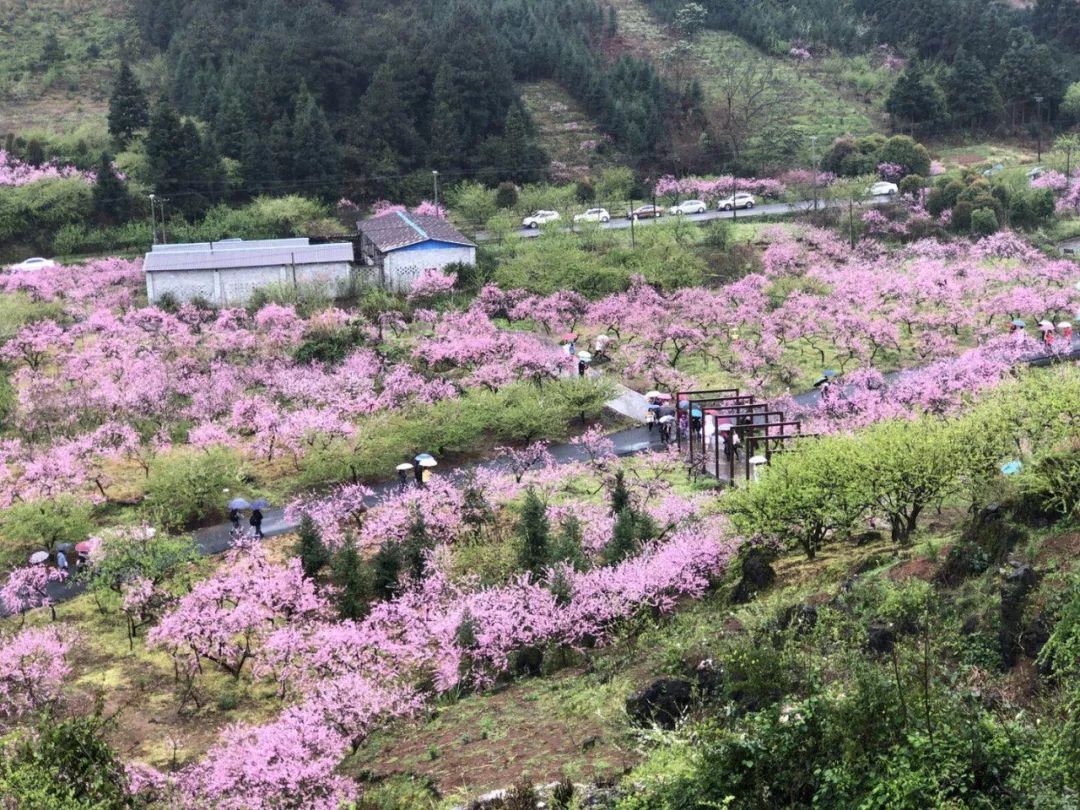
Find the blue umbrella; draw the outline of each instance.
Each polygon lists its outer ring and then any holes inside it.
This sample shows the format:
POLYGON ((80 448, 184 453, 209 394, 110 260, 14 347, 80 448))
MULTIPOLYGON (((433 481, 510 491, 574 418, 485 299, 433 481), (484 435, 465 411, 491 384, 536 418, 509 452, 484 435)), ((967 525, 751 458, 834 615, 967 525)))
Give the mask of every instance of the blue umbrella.
POLYGON ((251 506, 244 498, 234 498, 228 502, 228 508, 231 510, 245 510, 251 508, 251 506))
POLYGON ((690 404, 688 400, 683 400, 678 403, 678 408, 682 410, 688 409, 690 404))
POLYGON ((702 411, 696 408, 691 410, 691 416, 697 418, 703 417, 702 416, 702 411))
POLYGON ((434 458, 431 454, 423 453, 417 455, 414 460, 418 462, 430 461, 434 461, 434 458))
POLYGON ((251 507, 253 509, 257 509, 259 510, 269 508, 270 504, 265 498, 260 498, 252 502, 251 507))
POLYGON ((655 403, 647 405, 647 409, 651 411, 656 410, 656 411, 660 410, 660 405, 655 403))
POLYGON ((1023 465, 1021 461, 1017 460, 1013 460, 1001 466, 1001 471, 1004 476, 1012 476, 1020 473, 1023 469, 1023 465))
POLYGON ((1011 323, 1013 326, 1019 329, 1022 329, 1026 327, 1026 322, 1022 319, 1017 318, 1012 320, 1011 323))

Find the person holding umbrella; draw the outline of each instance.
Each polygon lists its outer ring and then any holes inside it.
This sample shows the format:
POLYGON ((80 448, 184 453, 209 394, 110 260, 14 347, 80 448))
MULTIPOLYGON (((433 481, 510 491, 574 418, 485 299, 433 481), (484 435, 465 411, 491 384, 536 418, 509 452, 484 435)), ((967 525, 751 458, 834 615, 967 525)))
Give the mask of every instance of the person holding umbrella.
POLYGON ((404 462, 396 466, 396 469, 399 483, 398 488, 399 493, 403 493, 407 490, 408 482, 409 472, 413 470, 413 464, 408 462, 404 462))
POLYGON ((228 502, 229 514, 229 519, 233 526, 234 531, 239 531, 241 518, 240 511, 251 508, 250 504, 242 498, 234 498, 228 502))
POLYGON ((1040 330, 1043 334, 1043 341, 1048 350, 1052 347, 1055 335, 1055 325, 1048 320, 1041 320, 1038 325, 1040 330))
POLYGON ((264 537, 262 530, 263 514, 261 510, 268 507, 269 503, 264 499, 258 499, 251 504, 252 512, 248 523, 254 528, 256 537, 260 540, 264 537))
POLYGON ((56 557, 56 568, 66 575, 69 571, 69 564, 63 546, 57 548, 56 557))
POLYGON ((418 454, 414 459, 414 472, 418 486, 424 487, 430 475, 430 469, 436 467, 437 463, 434 457, 430 454, 426 453, 418 454))
POLYGON ((669 444, 671 439, 671 429, 676 417, 673 414, 659 416, 659 435, 662 443, 665 445, 669 444))

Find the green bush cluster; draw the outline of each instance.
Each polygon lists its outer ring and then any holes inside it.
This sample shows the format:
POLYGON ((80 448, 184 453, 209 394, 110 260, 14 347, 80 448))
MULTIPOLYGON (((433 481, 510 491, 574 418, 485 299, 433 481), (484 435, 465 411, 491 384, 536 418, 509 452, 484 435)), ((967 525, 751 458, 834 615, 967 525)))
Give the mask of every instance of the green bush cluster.
POLYGON ((1048 508, 1066 517, 1075 515, 1080 494, 1075 449, 1059 450, 1062 443, 1071 443, 1075 424, 1045 420, 1045 413, 1076 413, 1080 406, 1080 373, 1068 366, 1056 372, 1034 372, 1020 384, 1004 387, 969 412, 953 418, 927 416, 912 421, 880 423, 856 434, 825 437, 802 442, 796 451, 775 456, 760 481, 727 494, 721 504, 742 534, 802 548, 811 558, 827 539, 850 537, 869 516, 882 519, 890 528, 893 541, 908 544, 925 509, 957 497, 976 507, 992 495, 1000 481, 999 465, 1020 447, 1034 448, 1024 485, 1048 508))
POLYGON ((597 381, 576 378, 546 382, 541 389, 530 383, 520 383, 496 391, 471 391, 459 398, 445 400, 429 405, 417 405, 395 412, 372 416, 352 440, 335 440, 310 452, 300 463, 300 481, 305 485, 320 485, 344 481, 359 481, 386 477, 402 459, 409 459, 421 451, 440 455, 472 453, 491 444, 525 444, 544 438, 555 438, 565 435, 568 425, 583 415, 588 419, 599 416, 610 393, 606 385, 597 381))
MULTIPOLYGON (((786 616, 791 609, 770 610, 740 632, 722 636, 710 651, 718 671, 715 693, 698 722, 661 739, 646 761, 627 777, 618 810, 695 810, 702 807, 775 808, 987 808, 1068 807, 1080 783, 1074 752, 1080 726, 1074 722, 1076 699, 1070 688, 1045 698, 1049 717, 1073 709, 1070 719, 1042 730, 1023 712, 1001 711, 955 668, 954 656, 963 639, 958 611, 924 582, 893 583, 875 578, 812 610, 813 620, 794 625, 786 616), (873 627, 890 628, 888 644, 869 644, 873 627)), ((1076 654, 1075 628, 1062 634, 1071 656, 1076 654)))
POLYGON ((224 517, 227 500, 244 484, 244 468, 240 455, 232 449, 213 447, 203 450, 180 448, 159 456, 151 462, 145 486, 146 497, 144 507, 154 523, 168 530, 180 530, 194 527, 202 521, 215 522, 224 517))

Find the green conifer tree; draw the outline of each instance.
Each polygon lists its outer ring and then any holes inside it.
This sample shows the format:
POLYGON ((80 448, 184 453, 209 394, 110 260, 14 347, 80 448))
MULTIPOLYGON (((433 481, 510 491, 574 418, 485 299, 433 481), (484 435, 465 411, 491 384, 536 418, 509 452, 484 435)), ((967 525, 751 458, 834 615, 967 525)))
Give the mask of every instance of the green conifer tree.
POLYGON ((559 530, 551 546, 550 558, 552 563, 561 562, 569 564, 576 570, 583 570, 588 567, 583 548, 583 531, 581 522, 576 515, 570 514, 560 522, 559 530))
POLYGON ((125 146, 136 132, 148 126, 150 119, 148 102, 145 94, 127 63, 123 62, 117 75, 109 101, 108 124, 108 131, 118 144, 125 146))
POLYGON ((329 562, 330 554, 323 541, 318 527, 310 516, 306 513, 302 515, 298 531, 298 538, 294 553, 300 559, 302 568, 306 577, 313 578, 329 562))
POLYGON ((604 561, 608 564, 613 564, 621 561, 631 556, 637 552, 639 547, 637 517, 632 508, 626 507, 617 513, 612 539, 604 548, 603 555, 604 561))
POLYGON ((428 532, 423 515, 417 510, 414 514, 406 537, 402 545, 402 571, 416 581, 421 580, 425 574, 427 563, 427 553, 434 548, 434 542, 428 532))
POLYGON ((93 207, 95 218, 102 225, 117 225, 129 220, 131 213, 132 201, 126 185, 119 177, 114 169, 112 156, 103 152, 98 163, 97 180, 93 187, 92 194, 93 207))
POLYGON ((518 525, 518 533, 520 542, 519 557, 519 567, 534 574, 539 574, 549 562, 549 524, 546 513, 546 506, 531 486, 526 493, 518 525))
POLYGON ((630 506, 630 495, 625 483, 625 476, 623 470, 619 470, 615 473, 614 484, 611 494, 612 513, 618 515, 630 506))
POLYGON ((402 545, 397 542, 384 542, 371 560, 372 577, 372 592, 375 597, 381 599, 389 599, 396 593, 403 564, 402 545))
POLYGON ((302 84, 296 98, 291 137, 292 157, 292 177, 303 192, 328 199, 340 196, 340 155, 324 113, 306 86, 302 84))
POLYGON ((366 567, 358 551, 355 540, 350 534, 346 536, 344 544, 333 556, 331 563, 331 579, 336 588, 334 599, 339 613, 343 619, 359 619, 366 615, 369 609, 369 600, 370 590, 366 567))

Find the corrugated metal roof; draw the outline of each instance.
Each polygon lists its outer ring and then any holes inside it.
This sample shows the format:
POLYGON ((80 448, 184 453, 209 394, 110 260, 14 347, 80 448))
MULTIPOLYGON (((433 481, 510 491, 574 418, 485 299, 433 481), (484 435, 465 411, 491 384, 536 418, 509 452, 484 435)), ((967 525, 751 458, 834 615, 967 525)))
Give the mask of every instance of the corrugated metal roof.
POLYGON ((155 245, 145 258, 143 270, 150 272, 246 268, 252 267, 345 262, 352 262, 354 258, 353 243, 342 243, 311 245, 306 238, 273 240, 233 241, 167 245, 155 245))
POLYGON ((372 242, 380 252, 384 253, 429 241, 438 241, 470 247, 477 246, 446 220, 437 217, 403 212, 393 212, 358 222, 359 231, 372 242))

